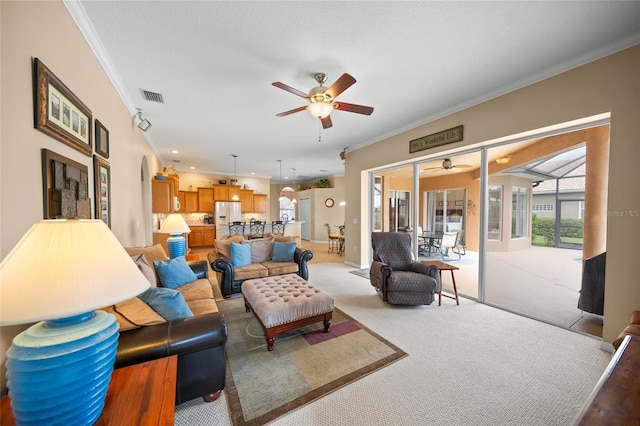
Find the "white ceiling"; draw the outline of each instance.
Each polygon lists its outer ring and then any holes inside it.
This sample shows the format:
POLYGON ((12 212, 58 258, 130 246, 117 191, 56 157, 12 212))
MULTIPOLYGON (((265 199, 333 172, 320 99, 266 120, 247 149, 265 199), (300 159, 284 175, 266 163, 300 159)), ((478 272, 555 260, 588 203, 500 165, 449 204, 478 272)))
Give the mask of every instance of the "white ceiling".
POLYGON ((640 1, 513 1, 491 2, 469 1, 353 1, 330 2, 318 1, 126 1, 64 0, 66 5, 133 114, 138 107, 153 125, 146 135, 165 163, 175 166, 177 170, 233 175, 233 154, 237 154, 237 175, 279 178, 279 159, 285 177, 294 173, 299 180, 345 174, 339 152, 369 144, 426 122, 537 81, 640 42, 640 1), (332 112, 333 127, 322 131, 319 121, 306 111, 279 118, 277 113, 305 105, 305 100, 271 85, 276 80, 305 92, 317 85, 312 76, 319 71, 328 74, 328 86, 346 71, 358 80, 337 99, 376 108, 371 116, 339 111, 332 112), (163 94, 164 104, 144 100, 141 89, 163 94))

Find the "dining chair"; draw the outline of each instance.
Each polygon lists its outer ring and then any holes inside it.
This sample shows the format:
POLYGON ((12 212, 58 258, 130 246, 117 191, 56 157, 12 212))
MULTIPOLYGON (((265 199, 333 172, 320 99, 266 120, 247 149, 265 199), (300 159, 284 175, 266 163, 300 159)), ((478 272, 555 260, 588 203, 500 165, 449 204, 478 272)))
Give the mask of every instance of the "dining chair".
POLYGON ((284 235, 285 223, 282 221, 272 221, 272 227, 271 234, 276 235, 284 235))
POLYGON ((325 225, 329 240, 329 244, 328 253, 330 253, 334 251, 339 254, 339 245, 340 235, 331 233, 331 227, 327 222, 325 225))
POLYGON ((229 236, 240 235, 244 236, 245 224, 244 222, 231 222, 233 223, 229 225, 229 236))
POLYGON ((449 256, 449 251, 450 251, 458 256, 457 260, 461 260, 461 254, 458 248, 458 232, 444 232, 441 239, 438 241, 434 241, 433 246, 438 250, 441 255, 443 260, 448 260, 444 258, 449 256))
POLYGON ((260 221, 255 221, 250 223, 249 228, 249 239, 256 239, 263 238, 264 236, 264 229, 265 225, 264 222, 260 221))

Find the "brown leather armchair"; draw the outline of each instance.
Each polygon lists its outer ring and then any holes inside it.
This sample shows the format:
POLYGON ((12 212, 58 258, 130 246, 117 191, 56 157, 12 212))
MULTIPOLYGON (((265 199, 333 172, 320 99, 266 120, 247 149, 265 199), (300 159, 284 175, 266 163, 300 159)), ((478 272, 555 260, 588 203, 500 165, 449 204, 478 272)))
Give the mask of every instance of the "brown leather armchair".
POLYGON ((393 304, 416 305, 430 305, 434 300, 434 294, 440 292, 441 286, 439 279, 438 269, 434 266, 428 266, 419 262, 415 262, 411 245, 411 236, 405 232, 374 232, 372 235, 373 261, 370 268, 370 282, 384 301, 393 304))

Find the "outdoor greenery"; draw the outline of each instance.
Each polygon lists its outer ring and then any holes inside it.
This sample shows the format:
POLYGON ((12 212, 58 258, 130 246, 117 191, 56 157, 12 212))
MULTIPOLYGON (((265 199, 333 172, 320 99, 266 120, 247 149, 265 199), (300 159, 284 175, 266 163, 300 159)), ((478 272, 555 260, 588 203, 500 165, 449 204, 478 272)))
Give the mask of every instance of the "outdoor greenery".
MULTIPOLYGON (((540 246, 555 247, 555 231, 556 223, 554 218, 540 218, 533 214, 532 217, 532 244, 540 246)), ((560 228, 561 232, 560 239, 564 242, 581 244, 583 239, 584 219, 570 219, 561 219, 561 224, 560 228)))

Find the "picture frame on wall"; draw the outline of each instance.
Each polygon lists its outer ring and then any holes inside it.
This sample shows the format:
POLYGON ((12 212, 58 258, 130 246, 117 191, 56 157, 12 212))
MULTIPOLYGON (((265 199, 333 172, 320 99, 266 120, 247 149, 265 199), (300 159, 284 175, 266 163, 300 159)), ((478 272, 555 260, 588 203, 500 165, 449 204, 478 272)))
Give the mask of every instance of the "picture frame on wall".
POLYGON ((95 118, 95 152, 107 160, 109 157, 109 132, 99 120, 95 118))
POLYGON ((69 219, 73 218, 86 219, 91 218, 91 202, 89 197, 88 172, 88 166, 70 159, 47 149, 42 149, 43 213, 43 219, 69 219))
POLYGON ((110 166, 107 161, 96 155, 93 156, 94 163, 95 211, 95 218, 103 220, 110 229, 111 223, 111 199, 110 166))
POLYGON ((74 148, 88 156, 92 155, 92 114, 90 109, 36 57, 33 64, 34 70, 34 127, 44 133, 74 148))

